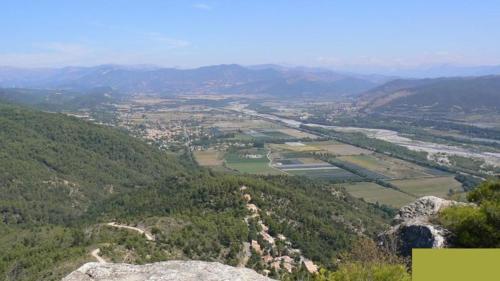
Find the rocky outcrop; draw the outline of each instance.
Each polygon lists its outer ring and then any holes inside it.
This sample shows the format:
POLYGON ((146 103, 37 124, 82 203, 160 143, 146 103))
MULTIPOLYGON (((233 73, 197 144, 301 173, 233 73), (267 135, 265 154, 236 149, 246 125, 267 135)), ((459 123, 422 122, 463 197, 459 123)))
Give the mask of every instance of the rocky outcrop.
POLYGON ((87 263, 61 280, 64 281, 161 281, 222 281, 220 280, 235 281, 253 280, 260 281, 271 281, 273 280, 257 273, 251 269, 243 268, 237 268, 225 265, 215 262, 189 261, 168 261, 142 265, 119 264, 109 263, 87 263))
POLYGON ((414 202, 401 208, 393 221, 393 226, 379 237, 382 244, 404 256, 410 256, 412 248, 441 248, 449 246, 449 238, 450 232, 446 229, 439 225, 434 223, 433 220, 440 210, 451 206, 462 205, 467 205, 464 203, 448 200, 432 196, 427 196, 418 199, 414 202))

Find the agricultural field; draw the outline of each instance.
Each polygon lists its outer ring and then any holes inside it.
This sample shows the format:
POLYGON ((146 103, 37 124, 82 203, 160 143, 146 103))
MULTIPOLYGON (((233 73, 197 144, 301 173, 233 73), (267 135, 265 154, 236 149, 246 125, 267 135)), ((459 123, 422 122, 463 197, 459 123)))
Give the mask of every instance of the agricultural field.
POLYGON ((170 144, 184 146, 187 140, 199 146, 192 152, 199 165, 218 171, 230 173, 245 173, 263 175, 278 175, 303 176, 315 179, 329 180, 335 183, 344 183, 348 191, 354 196, 363 198, 369 202, 377 202, 395 207, 399 207, 419 196, 430 195, 446 197, 450 189, 454 191, 454 196, 459 196, 462 190, 461 185, 448 174, 348 144, 333 140, 318 141, 314 135, 274 122, 223 110, 204 105, 187 102, 177 103, 173 100, 157 99, 142 99, 119 109, 123 122, 143 135, 170 144), (375 179, 385 181, 399 187, 403 192, 386 188, 371 182, 375 179), (265 148, 241 148, 253 143, 260 147, 263 143, 265 148), (330 164, 319 159, 320 155, 329 158, 330 164), (199 144, 201 140, 205 140, 208 144, 199 144))
POLYGON ((273 166, 280 167, 282 166, 285 167, 288 165, 307 165, 311 164, 320 165, 332 166, 332 165, 324 161, 311 157, 306 157, 300 154, 296 157, 291 154, 291 156, 283 156, 289 154, 278 153, 272 152, 271 157, 273 160, 273 166))
POLYGON ((292 136, 283 132, 280 130, 268 130, 260 132, 269 139, 294 139, 296 138, 292 136))
POLYGON ((304 132, 294 129, 289 128, 285 128, 283 129, 279 129, 279 131, 287 135, 300 139, 305 138, 316 139, 317 137, 317 136, 304 132))
POLYGON ((446 176, 444 177, 423 178, 417 179, 395 180, 389 181, 391 183, 405 192, 412 194, 418 197, 429 195, 433 195, 439 197, 444 198, 448 197, 450 189, 454 192, 458 193, 462 191, 461 183, 457 181, 451 176, 446 176))
POLYGON ((268 121, 258 119, 242 118, 234 118, 231 120, 227 120, 217 121, 211 124, 213 127, 217 127, 223 130, 240 130, 244 131, 246 130, 269 129, 280 129, 283 127, 268 121))
POLYGON ((321 160, 310 157, 300 157, 296 159, 304 164, 317 164, 322 163, 320 164, 327 163, 321 160))
POLYGON ((270 141, 282 139, 285 139, 292 140, 296 138, 294 137, 277 130, 267 129, 269 130, 250 130, 244 131, 245 134, 256 140, 261 141, 270 141))
POLYGON ((320 142, 316 142, 308 143, 311 145, 318 148, 322 151, 324 151, 330 154, 340 156, 356 155, 360 155, 364 154, 365 155, 372 154, 373 152, 369 150, 346 144, 334 141, 324 141, 320 142))
POLYGON ((286 133, 279 129, 264 129, 252 128, 243 130, 239 129, 217 128, 224 132, 234 132, 234 139, 244 141, 254 141, 265 142, 269 143, 277 140, 281 141, 285 140, 289 141, 293 141, 297 139, 297 137, 286 133))
POLYGON ((269 165, 269 160, 267 157, 268 149, 244 149, 236 151, 227 152, 224 160, 224 164, 227 168, 238 171, 242 173, 255 174, 265 174, 269 175, 278 174, 283 174, 280 170, 274 168, 269 165))
POLYGON ((407 179, 416 178, 433 177, 437 175, 433 170, 425 168, 409 162, 384 155, 375 153, 371 155, 362 155, 342 156, 337 158, 343 161, 360 167, 382 175, 391 179, 407 179))
POLYGON ((167 122, 180 121, 191 120, 202 121, 204 117, 204 113, 198 113, 178 111, 164 111, 160 112, 152 112, 141 115, 143 116, 147 119, 153 122, 162 122, 166 123, 167 122))
POLYGON ((316 152, 327 153, 333 155, 339 156, 360 155, 368 155, 373 153, 372 151, 354 146, 334 141, 320 141, 318 142, 291 142, 283 144, 273 144, 272 148, 282 151, 289 150, 287 151, 304 152, 316 152))
POLYGON ((331 180, 335 182, 358 181, 362 180, 362 178, 350 172, 343 169, 336 167, 326 169, 306 169, 286 170, 286 173, 298 176, 304 176, 317 179, 324 179, 331 180))
POLYGON ((279 169, 286 174, 300 176, 306 176, 311 178, 332 180, 337 182, 352 181, 357 181, 362 179, 360 177, 350 172, 338 167, 334 166, 329 163, 310 157, 308 158, 302 157, 300 158, 288 158, 284 159, 280 158, 273 160, 273 167, 279 169))
POLYGON ((344 187, 348 193, 357 198, 362 198, 366 201, 372 203, 377 203, 382 204, 396 208, 399 208, 413 201, 417 198, 404 193, 391 188, 384 187, 372 182, 359 182, 357 183, 342 184, 342 187, 344 187))
POLYGON ((233 138, 234 140, 243 141, 247 141, 249 142, 253 140, 254 138, 251 136, 247 134, 238 132, 234 134, 234 138, 233 138))
POLYGON ((167 104, 174 103, 173 101, 169 99, 153 97, 148 97, 145 96, 141 97, 136 97, 131 99, 130 102, 139 105, 148 105, 167 104))
POLYGON ((210 149, 211 150, 198 151, 194 151, 193 153, 195 157, 196 160, 200 166, 221 166, 223 163, 223 157, 224 153, 216 150, 210 149))
POLYGON ((270 146, 273 151, 276 150, 280 152, 284 151, 301 152, 313 152, 322 151, 319 148, 308 144, 309 143, 297 142, 287 142, 283 144, 270 144, 270 146))

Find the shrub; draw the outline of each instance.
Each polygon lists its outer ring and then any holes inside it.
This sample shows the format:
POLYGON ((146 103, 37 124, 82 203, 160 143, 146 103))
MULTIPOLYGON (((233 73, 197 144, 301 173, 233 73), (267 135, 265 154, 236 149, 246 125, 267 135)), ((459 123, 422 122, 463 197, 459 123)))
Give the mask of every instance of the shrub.
POLYGON ((486 182, 477 187, 476 189, 468 194, 468 200, 480 205, 478 207, 468 206, 459 206, 447 208, 440 212, 438 219, 439 223, 449 230, 453 233, 453 242, 457 247, 476 248, 493 248, 500 247, 500 181, 494 182, 486 182))
POLYGON ((336 271, 330 271, 323 269, 314 277, 314 281, 407 281, 411 280, 411 276, 407 271, 404 261, 399 257, 386 250, 377 246, 373 240, 361 238, 354 245, 350 251, 341 255, 341 262, 336 271))
POLYGON ((341 264, 337 271, 331 272, 322 269, 319 274, 315 276, 315 281, 410 281, 411 279, 410 275, 406 270, 405 266, 400 264, 394 264, 376 263, 364 264, 360 262, 341 264))
POLYGON ((500 202, 500 181, 496 180, 498 181, 489 181, 485 182, 480 185, 475 189, 468 194, 467 198, 470 202, 474 202, 475 203, 480 204, 484 201, 487 201, 500 202))

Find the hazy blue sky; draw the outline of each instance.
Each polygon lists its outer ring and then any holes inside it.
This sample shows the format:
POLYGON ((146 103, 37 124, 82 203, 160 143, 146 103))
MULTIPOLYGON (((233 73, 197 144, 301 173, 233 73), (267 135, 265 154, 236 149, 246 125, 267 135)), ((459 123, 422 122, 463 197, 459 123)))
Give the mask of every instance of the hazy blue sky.
POLYGON ((231 63, 249 64, 278 63, 296 65, 325 66, 340 68, 352 66, 409 66, 442 63, 471 64, 500 64, 500 1, 393 0, 333 1, 214 0, 210 1, 117 1, 101 0, 44 1, 0 0, 0 65, 27 66, 91 65, 105 63, 134 64, 154 64, 168 66, 189 67, 212 64, 231 63))

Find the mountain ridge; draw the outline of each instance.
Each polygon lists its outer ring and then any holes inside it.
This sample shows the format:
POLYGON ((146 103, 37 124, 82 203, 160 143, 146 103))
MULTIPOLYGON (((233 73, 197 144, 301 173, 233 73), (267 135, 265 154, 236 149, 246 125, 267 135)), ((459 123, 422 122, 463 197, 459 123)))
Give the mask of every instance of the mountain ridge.
POLYGON ((469 77, 434 78, 418 79, 399 79, 387 83, 361 94, 357 102, 358 106, 367 112, 378 111, 386 112, 390 111, 409 112, 414 110, 431 112, 444 113, 456 111, 459 112, 472 112, 480 110, 488 110, 498 112, 500 108, 500 75, 487 75, 489 76, 469 77))
POLYGON ((147 67, 136 67, 112 65, 101 65, 93 67, 68 67, 56 69, 44 68, 36 69, 0 68, 0 87, 20 87, 77 90, 99 87, 110 87, 118 91, 126 93, 157 93, 165 95, 180 94, 202 94, 220 92, 242 95, 251 94, 267 96, 306 96, 313 97, 317 95, 335 97, 357 94, 379 84, 379 80, 372 79, 368 76, 345 74, 327 70, 279 67, 266 65, 261 67, 247 67, 235 64, 206 66, 192 69, 186 69, 147 67), (304 89, 303 84, 308 85, 308 90, 304 89))

